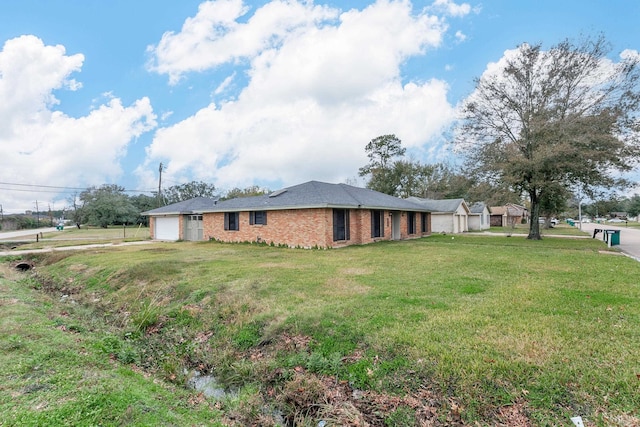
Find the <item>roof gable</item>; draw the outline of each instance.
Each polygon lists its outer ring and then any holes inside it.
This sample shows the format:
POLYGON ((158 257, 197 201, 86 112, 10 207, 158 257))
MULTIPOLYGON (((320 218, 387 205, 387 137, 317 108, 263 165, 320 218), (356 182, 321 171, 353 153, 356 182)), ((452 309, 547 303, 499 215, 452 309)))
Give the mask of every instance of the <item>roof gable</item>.
POLYGON ((432 212, 447 213, 453 213, 457 211, 462 204, 464 209, 468 214, 469 209, 464 199, 443 199, 439 200, 431 199, 425 199, 413 196, 406 199, 419 204, 423 206, 432 212))
POLYGON ((490 211, 488 207, 482 202, 476 202, 469 207, 470 213, 476 214, 480 214, 484 213, 485 209, 490 213, 490 211))
POLYGON ((144 215, 151 216, 156 215, 179 214, 201 213, 206 210, 210 209, 216 205, 218 198, 198 197, 179 202, 141 213, 144 215))
POLYGON ((527 208, 523 206, 511 203, 507 204, 503 206, 490 207, 490 211, 492 215, 497 215, 518 216, 523 216, 527 214, 527 208))

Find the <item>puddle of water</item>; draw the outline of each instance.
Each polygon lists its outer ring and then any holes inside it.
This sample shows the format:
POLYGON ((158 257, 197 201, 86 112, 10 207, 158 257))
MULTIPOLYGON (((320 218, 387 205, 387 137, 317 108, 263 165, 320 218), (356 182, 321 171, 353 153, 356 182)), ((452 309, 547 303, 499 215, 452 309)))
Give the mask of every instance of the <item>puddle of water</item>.
POLYGON ((189 374, 189 378, 187 382, 187 386, 195 390, 203 393, 207 397, 211 397, 220 400, 230 395, 220 385, 212 375, 203 375, 198 371, 194 371, 189 374))
MULTIPOLYGON (((188 376, 187 387, 203 393, 207 397, 219 400, 229 397, 233 397, 238 394, 231 391, 226 391, 217 381, 212 375, 202 375, 198 370, 190 371, 185 370, 185 374, 188 376)), ((263 409, 265 413, 272 416, 278 425, 285 425, 285 420, 281 411, 265 407, 263 409)))

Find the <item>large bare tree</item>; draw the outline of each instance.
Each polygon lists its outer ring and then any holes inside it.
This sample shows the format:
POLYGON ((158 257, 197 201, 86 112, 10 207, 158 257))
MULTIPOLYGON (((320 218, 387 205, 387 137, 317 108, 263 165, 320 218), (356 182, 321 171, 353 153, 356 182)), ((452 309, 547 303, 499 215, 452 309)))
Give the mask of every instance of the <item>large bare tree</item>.
POLYGON ((608 58, 611 49, 604 37, 585 37, 576 43, 566 40, 545 51, 541 45, 524 44, 506 54, 500 62, 491 66, 476 82, 475 92, 463 104, 461 124, 456 135, 456 146, 467 155, 467 164, 473 171, 504 183, 528 195, 530 202, 531 218, 528 239, 541 239, 539 219, 541 203, 550 191, 558 192, 558 188, 585 191, 598 186, 610 187, 623 184, 617 171, 630 171, 639 157, 639 57, 637 52, 624 51, 617 63, 608 58))

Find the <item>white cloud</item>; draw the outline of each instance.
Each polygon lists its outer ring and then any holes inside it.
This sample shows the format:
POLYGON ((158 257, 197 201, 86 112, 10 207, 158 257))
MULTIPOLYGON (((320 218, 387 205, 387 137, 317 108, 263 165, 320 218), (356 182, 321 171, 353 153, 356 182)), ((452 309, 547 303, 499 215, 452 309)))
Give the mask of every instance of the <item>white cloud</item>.
MULTIPOLYGON (((411 2, 381 0, 361 10, 352 10, 342 13, 308 3, 272 2, 259 9, 243 24, 225 21, 225 32, 215 37, 203 30, 201 39, 194 38, 189 19, 180 34, 166 33, 156 51, 157 71, 169 74, 173 82, 187 71, 216 66, 225 61, 234 62, 243 54, 249 61, 249 82, 234 100, 210 105, 174 126, 158 130, 152 143, 147 149, 147 159, 137 172, 147 186, 155 180, 146 170, 161 160, 168 165, 167 176, 171 180, 196 179, 209 180, 224 188, 249 185, 258 182, 281 182, 291 185, 311 178, 336 182, 351 178, 366 161, 364 147, 369 140, 382 134, 395 133, 406 147, 427 151, 433 148, 427 146, 453 118, 453 108, 446 100, 448 88, 445 82, 434 80, 402 84, 402 65, 409 57, 424 55, 427 49, 439 47, 448 25, 442 18, 424 13, 413 13, 411 2), (202 50, 199 55, 218 58, 206 64, 189 65, 195 45, 202 50), (239 33, 249 41, 238 46, 239 33), (190 47, 176 43, 188 37, 190 47)), ((236 20, 244 9, 241 3, 233 1, 236 20)), ((205 7, 216 7, 214 1, 205 7)))
POLYGON ((626 49, 621 52, 620 57, 622 60, 639 61, 640 61, 640 53, 636 50, 630 49, 626 49))
POLYGON ((157 46, 149 46, 148 52, 152 54, 152 61, 147 65, 150 70, 169 75, 171 84, 176 84, 185 72, 208 70, 224 63, 242 61, 252 58, 264 49, 278 46, 284 38, 299 28, 305 28, 326 20, 335 18, 337 11, 321 6, 315 6, 311 3, 301 3, 294 1, 273 1, 259 8, 245 24, 237 21, 250 10, 240 0, 213 0, 201 4, 195 17, 186 19, 180 33, 166 32, 157 46))
MULTIPOLYGON (((119 161, 123 156, 130 141, 155 126, 155 118, 149 100, 144 98, 125 108, 119 99, 111 97, 106 104, 98 105, 86 116, 73 118, 51 108, 58 103, 53 91, 63 89, 76 90, 82 86, 69 76, 80 70, 84 57, 79 54, 67 56, 63 46, 47 46, 39 39, 33 36, 23 36, 6 42, 0 54, 0 120, 0 181, 14 183, 77 187, 89 184, 103 184, 107 178, 113 180, 121 174, 119 161)), ((38 194, 8 192, 3 197, 5 206, 30 206, 38 194)), ((53 197, 42 193, 40 197, 53 197)))
POLYGON ((442 11, 450 16, 456 17, 460 17, 465 16, 471 12, 471 6, 467 3, 457 4, 451 0, 435 0, 431 8, 436 11, 442 11))
POLYGON ((217 95, 224 93, 227 89, 232 83, 236 75, 235 71, 233 74, 224 79, 224 81, 214 90, 214 94, 217 95))

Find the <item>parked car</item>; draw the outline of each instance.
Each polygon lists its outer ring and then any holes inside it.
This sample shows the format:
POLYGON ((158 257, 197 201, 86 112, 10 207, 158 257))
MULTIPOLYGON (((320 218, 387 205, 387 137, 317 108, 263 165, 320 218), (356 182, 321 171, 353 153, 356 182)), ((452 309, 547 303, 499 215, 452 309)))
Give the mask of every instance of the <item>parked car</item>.
POLYGON ((552 218, 551 221, 550 221, 552 225, 556 225, 559 224, 560 221, 556 218, 552 218))
POLYGON ((608 220, 609 223, 625 223, 626 221, 619 218, 613 218, 608 220))
MULTIPOLYGON (((550 220, 550 224, 553 226, 558 224, 559 221, 555 218, 550 220)), ((542 217, 539 218, 539 223, 541 224, 545 224, 546 222, 546 218, 542 217)))

